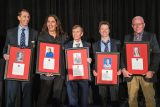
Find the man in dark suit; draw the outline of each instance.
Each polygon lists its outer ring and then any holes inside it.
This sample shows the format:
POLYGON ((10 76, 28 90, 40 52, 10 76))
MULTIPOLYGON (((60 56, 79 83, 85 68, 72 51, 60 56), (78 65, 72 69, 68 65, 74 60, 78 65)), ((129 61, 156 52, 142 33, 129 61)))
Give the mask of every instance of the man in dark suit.
MULTIPOLYGON (((67 89, 69 101, 69 106, 72 107, 88 107, 88 99, 89 89, 89 85, 88 80, 79 80, 77 81, 67 81, 67 89), (81 98, 79 101, 78 97, 78 93, 80 93, 80 96, 79 97, 81 98), (81 101, 81 106, 78 105, 78 102, 81 101)), ((73 40, 68 42, 68 43, 65 44, 65 49, 71 48, 82 47, 86 47, 90 48, 90 44, 82 40, 81 39, 82 35, 83 37, 83 28, 79 25, 75 25, 74 27, 73 25, 72 32, 73 40)), ((91 62, 91 58, 88 58, 87 60, 90 64, 91 62)))
MULTIPOLYGON (((145 23, 143 17, 139 16, 137 16, 132 19, 132 27, 135 33, 127 35, 126 34, 124 42, 139 42, 144 41, 142 42, 147 42, 149 43, 150 51, 150 59, 148 71, 145 74, 137 76, 138 75, 133 75, 126 70, 127 65, 125 56, 126 58, 125 50, 123 50, 122 55, 122 68, 123 76, 127 78, 128 82, 127 81, 129 99, 129 106, 132 107, 138 107, 138 105, 137 98, 140 85, 143 92, 143 94, 145 99, 146 107, 156 107, 155 98, 155 91, 153 87, 153 79, 154 81, 155 72, 157 71, 159 63, 159 55, 160 51, 159 47, 155 34, 152 34, 144 31, 145 25, 145 23)), ((140 51, 143 52, 143 50, 140 51)))
MULTIPOLYGON (((28 10, 23 9, 18 13, 18 17, 19 23, 18 27, 13 28, 8 30, 5 44, 3 51, 3 56, 5 60, 9 60, 9 55, 7 53, 8 47, 9 45, 13 45, 20 46, 22 48, 29 47, 33 47, 31 46, 35 44, 32 44, 36 41, 37 33, 38 35, 37 31, 34 30, 28 27, 28 24, 30 19, 30 15, 28 11, 28 10)), ((18 93, 19 88, 22 93, 22 103, 21 107, 32 107, 32 96, 31 98, 32 90, 32 82, 31 84, 32 78, 29 79, 31 79, 30 81, 26 81, 22 82, 23 81, 10 80, 6 80, 6 96, 5 94, 6 102, 6 107, 16 107, 15 103, 16 97, 19 92, 18 93)))
MULTIPOLYGON (((109 22, 105 21, 101 21, 99 24, 99 31, 101 38, 102 39, 98 41, 93 44, 93 50, 94 60, 96 57, 96 52, 118 52, 119 50, 118 45, 120 45, 120 42, 117 40, 111 39, 109 35, 110 31, 110 30, 109 26, 110 28, 109 22)), ((101 86, 102 85, 98 86, 99 88, 99 93, 102 107, 107 107, 107 102, 108 92, 109 90, 111 101, 111 103, 112 107, 119 107, 118 96, 118 85, 113 85, 103 86, 105 85, 101 86)), ((98 75, 96 71, 95 70, 95 63, 93 66, 94 71, 93 69, 93 73, 95 77, 96 76, 98 75)), ((122 74, 121 73, 120 69, 117 74, 118 75, 122 74)))

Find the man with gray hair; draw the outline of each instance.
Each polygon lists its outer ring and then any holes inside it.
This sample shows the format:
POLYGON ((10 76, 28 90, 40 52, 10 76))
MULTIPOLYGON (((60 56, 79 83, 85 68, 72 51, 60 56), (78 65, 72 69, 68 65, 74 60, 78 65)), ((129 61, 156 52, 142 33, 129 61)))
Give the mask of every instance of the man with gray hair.
MULTIPOLYGON (((140 87, 140 85, 145 99, 146 107, 156 107, 155 98, 155 91, 153 85, 153 81, 155 78, 155 73, 158 69, 159 59, 159 55, 160 51, 159 46, 157 41, 156 36, 155 34, 149 33, 145 31, 144 32, 145 24, 143 17, 139 16, 137 16, 132 19, 132 26, 134 33, 132 34, 126 35, 125 38, 124 42, 135 42, 136 44, 137 40, 139 42, 148 42, 149 44, 150 51, 149 58, 150 56, 150 61, 147 63, 149 64, 148 71, 144 74, 140 75, 136 75, 132 74, 126 69, 127 65, 125 57, 126 57, 125 52, 125 50, 123 50, 122 55, 122 68, 123 76, 127 78, 128 81, 127 81, 129 100, 129 107, 138 107, 137 97, 138 95, 138 91, 140 87)), ((143 51, 142 49, 141 51, 143 51)))

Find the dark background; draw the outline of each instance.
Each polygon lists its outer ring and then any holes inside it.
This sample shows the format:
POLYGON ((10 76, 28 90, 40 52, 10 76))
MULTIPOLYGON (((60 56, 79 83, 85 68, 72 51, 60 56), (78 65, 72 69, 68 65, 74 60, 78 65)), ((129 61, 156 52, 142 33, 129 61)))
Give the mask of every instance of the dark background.
POLYGON ((131 23, 132 18, 137 15, 140 15, 144 17, 146 25, 146 30, 157 34, 157 38, 159 39, 160 31, 160 0, 0 0, 0 42, 0 46, 1 58, 2 56, 2 51, 1 51, 3 47, 6 35, 6 30, 9 28, 14 27, 18 25, 17 16, 18 11, 23 8, 27 9, 30 11, 31 15, 30 26, 35 29, 39 31, 40 31, 44 22, 44 19, 50 14, 55 14, 60 18, 64 31, 68 33, 70 36, 72 26, 75 24, 79 24, 83 26, 85 30, 85 39, 88 41, 93 42, 97 40, 99 36, 98 35, 98 25, 99 21, 104 20, 106 20, 110 22, 111 26, 111 37, 121 40, 122 43, 123 41, 124 35, 128 33, 132 32, 131 23))
MULTIPOLYGON (((78 24, 82 25, 83 28, 84 26, 85 33, 84 37, 86 41, 92 42, 97 41, 99 37, 98 32, 98 25, 99 21, 104 20, 106 20, 110 22, 111 26, 111 37, 120 40, 123 44, 124 35, 132 32, 131 23, 132 18, 137 15, 144 17, 146 25, 145 30, 147 31, 156 33, 159 44, 160 42, 160 0, 0 0, 0 58, 2 58, 2 51, 4 44, 6 36, 6 30, 13 27, 18 26, 17 15, 18 11, 22 9, 23 8, 28 9, 31 15, 30 26, 31 27, 39 31, 41 31, 42 26, 46 17, 50 14, 56 14, 59 18, 61 21, 64 31, 68 33, 68 35, 71 35, 71 29, 73 25, 78 24)), ((156 83, 156 89, 159 90, 160 88, 160 79, 158 79, 159 83, 156 83)), ((160 91, 157 91, 159 95, 160 95, 160 91)))

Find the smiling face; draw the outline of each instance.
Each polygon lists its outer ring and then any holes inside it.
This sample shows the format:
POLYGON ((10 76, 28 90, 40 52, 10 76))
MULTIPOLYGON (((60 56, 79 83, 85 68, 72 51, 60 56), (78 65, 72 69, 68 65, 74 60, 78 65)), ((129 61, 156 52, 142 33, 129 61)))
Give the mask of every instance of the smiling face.
POLYGON ((135 34, 139 34, 143 32, 145 27, 144 19, 140 16, 137 16, 133 18, 132 23, 132 27, 135 33, 135 34))
POLYGON ((48 32, 52 32, 56 31, 57 23, 54 17, 50 16, 49 18, 48 16, 47 24, 48 32))
POLYGON ((99 29, 99 34, 100 32, 101 37, 108 37, 110 32, 109 26, 106 24, 102 24, 99 29))
POLYGON ((77 27, 73 29, 72 30, 72 35, 74 40, 76 41, 80 41, 82 36, 83 36, 83 32, 81 28, 82 27, 77 27))
POLYGON ((29 20, 30 22, 30 17, 29 12, 25 11, 21 11, 18 17, 19 22, 20 26, 24 27, 28 26, 29 20))

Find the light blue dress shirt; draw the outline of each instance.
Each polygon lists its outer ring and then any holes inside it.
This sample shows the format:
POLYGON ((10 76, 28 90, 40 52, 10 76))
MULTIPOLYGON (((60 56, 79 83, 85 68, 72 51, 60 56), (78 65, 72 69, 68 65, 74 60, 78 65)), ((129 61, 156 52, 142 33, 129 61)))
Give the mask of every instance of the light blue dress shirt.
MULTIPOLYGON (((25 29, 24 34, 25 32, 25 46, 28 46, 29 36, 29 28, 27 27, 25 28, 24 29, 25 29)), ((18 28, 18 45, 20 45, 20 41, 22 30, 23 28, 19 25, 18 28)))

